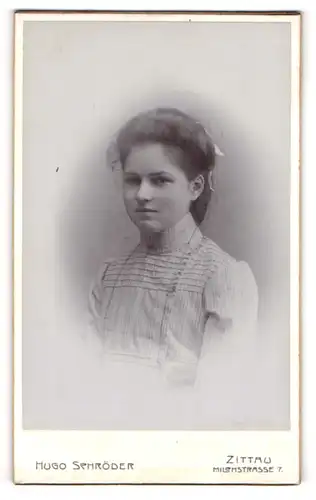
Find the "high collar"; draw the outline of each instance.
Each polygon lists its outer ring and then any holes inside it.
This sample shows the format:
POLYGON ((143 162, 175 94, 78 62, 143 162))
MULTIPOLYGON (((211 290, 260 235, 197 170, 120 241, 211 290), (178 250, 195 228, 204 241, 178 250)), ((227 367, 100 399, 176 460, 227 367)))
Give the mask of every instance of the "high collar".
POLYGON ((178 250, 187 245, 193 246, 201 240, 202 235, 191 214, 192 213, 188 213, 173 227, 165 231, 148 235, 141 234, 141 239, 139 247, 140 250, 154 253, 169 252, 178 250))

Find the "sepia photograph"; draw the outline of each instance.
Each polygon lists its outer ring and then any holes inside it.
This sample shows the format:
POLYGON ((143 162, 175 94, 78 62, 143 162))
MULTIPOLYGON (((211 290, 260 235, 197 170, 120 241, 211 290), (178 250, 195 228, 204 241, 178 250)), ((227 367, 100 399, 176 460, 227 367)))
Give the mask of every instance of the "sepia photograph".
POLYGON ((15 13, 15 151, 14 254, 15 470, 16 482, 123 483, 297 483, 299 479, 299 147, 300 13, 182 13, 22 12, 15 13))

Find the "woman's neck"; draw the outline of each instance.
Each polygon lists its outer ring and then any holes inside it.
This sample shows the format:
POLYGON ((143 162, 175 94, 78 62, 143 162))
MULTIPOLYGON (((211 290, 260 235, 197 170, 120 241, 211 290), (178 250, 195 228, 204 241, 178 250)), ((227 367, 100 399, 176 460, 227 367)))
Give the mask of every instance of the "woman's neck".
POLYGON ((141 249, 160 252, 163 251, 175 251, 191 241, 194 236, 200 236, 201 234, 191 214, 188 213, 174 226, 165 231, 148 233, 149 232, 141 232, 140 245, 141 249))

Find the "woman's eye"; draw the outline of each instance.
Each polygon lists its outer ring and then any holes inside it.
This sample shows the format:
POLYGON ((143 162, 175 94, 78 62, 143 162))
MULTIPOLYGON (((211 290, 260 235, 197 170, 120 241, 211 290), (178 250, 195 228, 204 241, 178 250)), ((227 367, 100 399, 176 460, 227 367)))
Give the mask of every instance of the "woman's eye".
POLYGON ((128 185, 136 186, 140 184, 140 180, 137 178, 131 177, 129 177, 124 179, 124 183, 128 185))
POLYGON ((163 186, 169 183, 169 180, 164 178, 154 178, 153 180, 152 178, 152 183, 156 186, 163 186))

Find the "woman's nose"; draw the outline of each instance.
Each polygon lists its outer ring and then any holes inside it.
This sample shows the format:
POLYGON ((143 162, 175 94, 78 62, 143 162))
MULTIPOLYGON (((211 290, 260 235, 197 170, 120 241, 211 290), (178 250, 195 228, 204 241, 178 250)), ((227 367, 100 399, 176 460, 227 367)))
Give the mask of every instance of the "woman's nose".
POLYGON ((137 201, 141 202, 150 200, 152 197, 152 192, 151 187, 147 181, 142 181, 137 192, 136 197, 137 201))

